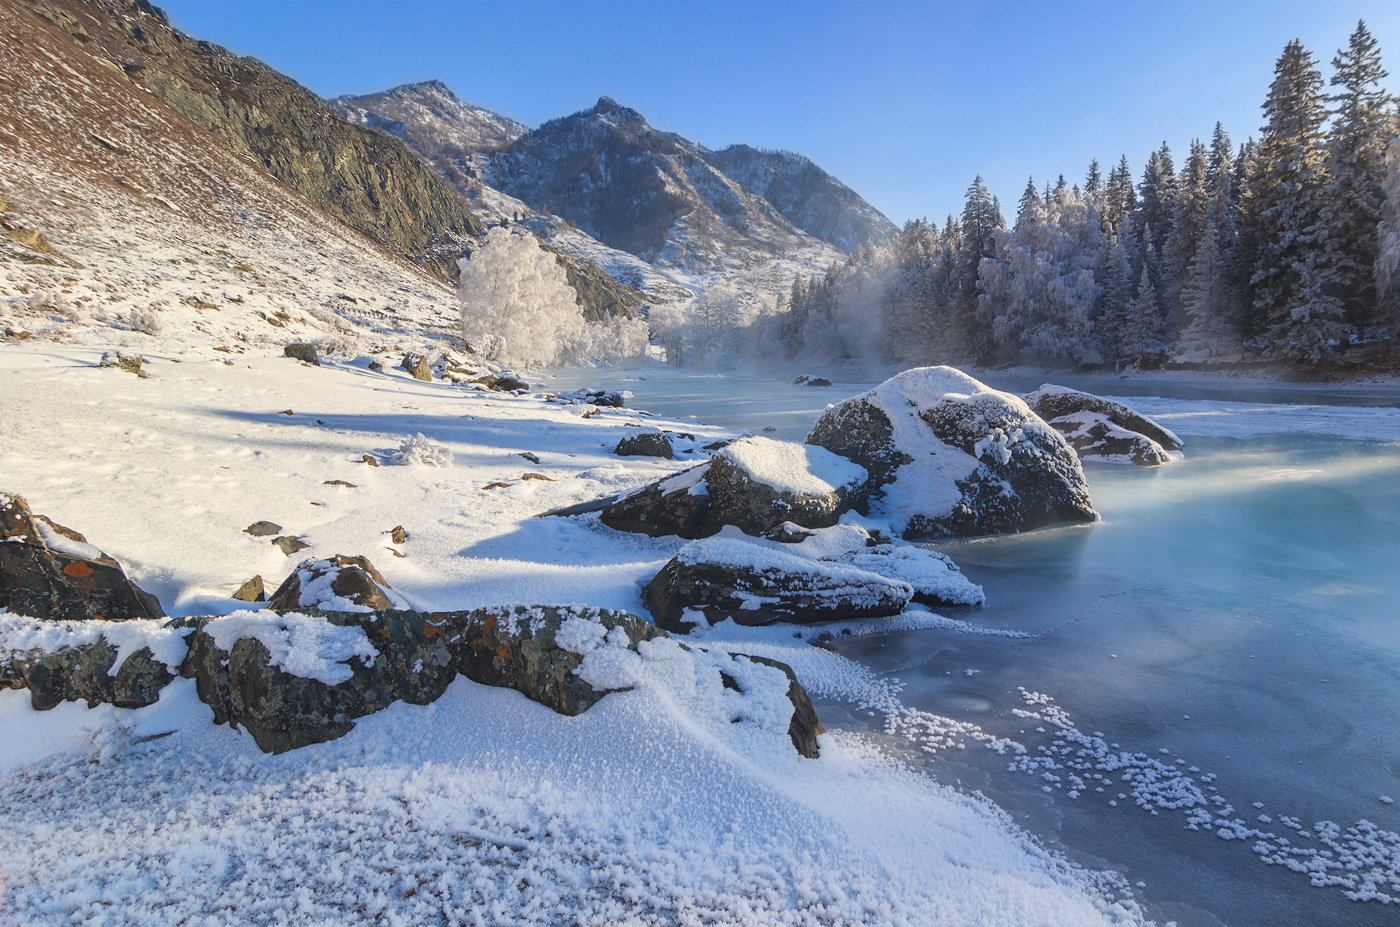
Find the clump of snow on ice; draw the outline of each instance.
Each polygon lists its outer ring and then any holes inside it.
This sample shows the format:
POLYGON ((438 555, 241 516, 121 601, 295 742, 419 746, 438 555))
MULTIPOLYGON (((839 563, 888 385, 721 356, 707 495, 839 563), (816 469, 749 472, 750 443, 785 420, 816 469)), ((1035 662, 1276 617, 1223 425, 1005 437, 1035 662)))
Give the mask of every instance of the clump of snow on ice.
POLYGON ((378 653, 359 626, 343 627, 332 624, 324 617, 289 613, 279 614, 261 611, 234 613, 213 619, 205 625, 204 632, 210 635, 218 649, 227 651, 240 639, 256 639, 268 649, 272 665, 291 675, 316 680, 328 685, 336 685, 352 679, 353 671, 345 662, 356 656, 371 666, 378 653))
POLYGON ((389 455, 389 462, 395 465, 425 465, 439 467, 450 467, 453 463, 453 455, 448 448, 421 433, 417 433, 404 439, 398 450, 389 455))
POLYGON ((820 447, 759 437, 747 437, 733 443, 719 451, 715 456, 728 459, 753 480, 779 491, 802 495, 822 495, 843 489, 855 489, 869 478, 865 469, 849 460, 820 447))

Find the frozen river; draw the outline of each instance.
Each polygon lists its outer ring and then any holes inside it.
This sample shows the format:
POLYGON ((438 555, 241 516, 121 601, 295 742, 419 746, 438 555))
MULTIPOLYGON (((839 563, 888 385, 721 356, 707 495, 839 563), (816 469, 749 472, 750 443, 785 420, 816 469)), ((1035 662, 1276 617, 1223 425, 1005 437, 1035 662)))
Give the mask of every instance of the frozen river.
MULTIPOLYGON (((1187 439, 1187 460, 1155 470, 1090 464, 1086 468, 1101 524, 941 545, 987 593, 987 606, 942 613, 1005 636, 938 629, 879 634, 842 642, 840 653, 902 681, 904 704, 1024 745, 1024 756, 982 748, 920 750, 905 737, 888 737, 889 745, 942 781, 987 794, 1041 840, 1088 867, 1115 870, 1127 878, 1152 917, 1184 926, 1400 924, 1400 906, 1362 899, 1380 891, 1400 901, 1400 803, 1400 746, 1400 408, 1400 394, 1382 389, 1309 389, 1070 381, 1099 393, 1128 395, 1187 439)), ((822 407, 873 384, 853 381, 812 389, 753 375, 701 376, 653 369, 630 381, 626 372, 570 371, 551 383, 631 389, 636 408, 800 440, 822 407)), ((837 705, 822 705, 827 723, 865 729, 873 720, 837 705)), ((992 384, 1024 393, 1038 383, 991 379, 992 384)))

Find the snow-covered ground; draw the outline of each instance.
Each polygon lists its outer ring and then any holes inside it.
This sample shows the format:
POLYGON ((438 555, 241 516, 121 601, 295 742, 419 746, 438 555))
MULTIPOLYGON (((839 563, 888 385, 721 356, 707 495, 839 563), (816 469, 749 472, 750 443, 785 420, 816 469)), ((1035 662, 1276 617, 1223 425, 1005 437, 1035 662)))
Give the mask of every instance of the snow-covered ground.
MULTIPOLYGON (((21 692, 0 693, 2 923, 730 923, 1087 924, 1136 920, 1127 886, 1045 853, 993 806, 901 767, 857 734, 825 734, 819 761, 799 758, 784 735, 742 724, 720 726, 661 684, 612 695, 580 718, 563 718, 515 693, 459 681, 433 706, 394 705, 337 742, 265 757, 246 734, 216 726, 187 681, 172 685, 159 705, 135 711, 67 704, 40 715, 21 692)), ((535 514, 640 485, 689 464, 610 455, 619 436, 647 418, 633 411, 592 408, 415 380, 391 366, 374 373, 364 357, 313 367, 253 350, 236 357, 187 345, 184 355, 147 352, 149 379, 97 365, 99 348, 29 342, 0 346, 0 469, 4 487, 116 557, 173 614, 226 613, 250 607, 228 597, 255 572, 275 586, 302 556, 367 555, 403 599, 420 608, 461 608, 510 602, 583 603, 642 612, 639 589, 677 549, 680 542, 614 533, 589 516, 534 519, 535 514), (415 434, 451 453, 451 466, 388 463, 393 451, 415 434), (311 545, 294 558, 242 529, 264 519, 311 545), (401 524, 409 538, 399 546, 388 535, 401 524)), ((815 697, 890 716, 899 712, 898 687, 784 629, 709 629, 704 643, 790 661, 815 697)), ((926 611, 911 610, 888 627, 954 626, 926 611)), ((686 423, 699 444, 727 433, 686 423)))

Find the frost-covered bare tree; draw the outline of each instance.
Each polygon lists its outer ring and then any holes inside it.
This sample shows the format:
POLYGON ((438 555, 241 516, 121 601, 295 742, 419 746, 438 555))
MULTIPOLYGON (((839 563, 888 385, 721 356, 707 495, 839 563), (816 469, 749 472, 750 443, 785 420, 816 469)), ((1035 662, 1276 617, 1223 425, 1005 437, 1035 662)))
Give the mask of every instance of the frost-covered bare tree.
POLYGON ((460 263, 461 277, 458 293, 463 336, 479 352, 495 360, 525 367, 576 363, 615 362, 645 353, 648 335, 645 321, 617 318, 597 323, 586 322, 565 272, 553 256, 541 249, 531 233, 498 227, 489 231, 484 245, 460 263))

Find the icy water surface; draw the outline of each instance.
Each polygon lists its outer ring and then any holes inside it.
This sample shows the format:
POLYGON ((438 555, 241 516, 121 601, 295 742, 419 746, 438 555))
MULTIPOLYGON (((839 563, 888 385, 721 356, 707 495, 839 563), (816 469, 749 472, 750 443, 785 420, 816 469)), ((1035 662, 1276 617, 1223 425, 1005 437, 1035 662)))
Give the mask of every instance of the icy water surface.
MULTIPOLYGON (((1085 865, 1122 872, 1152 917, 1181 927, 1398 924, 1400 904, 1348 899, 1383 892, 1400 901, 1394 833, 1399 831, 1400 783, 1400 443, 1254 431, 1288 430, 1289 410, 1230 405, 1228 415, 1180 395, 1177 402, 1155 404, 1188 441, 1187 460, 1162 468, 1086 466, 1101 524, 941 545, 988 594, 986 607, 943 610, 947 617, 1024 636, 990 636, 938 629, 882 634, 840 643, 841 653, 902 682, 904 705, 965 723, 1024 746, 998 754, 970 737, 930 737, 921 744, 879 732, 880 721, 835 705, 819 705, 828 724, 869 730, 941 781, 985 793, 1042 840, 1085 865)), ((852 382, 815 390, 754 376, 712 378, 648 371, 644 382, 601 377, 580 371, 578 383, 632 389, 636 405, 674 418, 697 414, 704 421, 800 440, 822 407, 872 384, 852 382)), ((1381 390, 1333 397, 1319 390, 1231 393, 1215 388, 1201 400, 1375 406, 1376 431, 1362 426, 1353 433, 1391 435, 1400 422, 1394 395, 1381 390)), ((1318 419, 1315 408, 1292 423, 1295 431, 1318 419)), ((1010 382, 998 385, 1023 391, 1037 384, 1010 382)))

